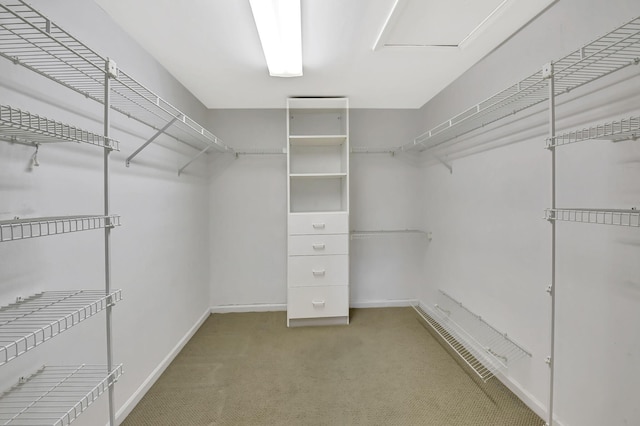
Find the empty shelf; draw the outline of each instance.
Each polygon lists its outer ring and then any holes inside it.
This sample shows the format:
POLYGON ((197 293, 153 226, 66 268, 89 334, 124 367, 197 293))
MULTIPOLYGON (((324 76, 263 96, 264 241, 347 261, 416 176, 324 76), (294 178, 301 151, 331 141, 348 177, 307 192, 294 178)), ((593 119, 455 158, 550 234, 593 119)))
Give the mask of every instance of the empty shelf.
POLYGON ((108 371, 107 366, 85 365, 78 366, 44 366, 28 377, 23 378, 14 386, 0 395, 0 422, 5 425, 56 426, 65 426, 70 424, 102 394, 117 381, 122 374, 122 365, 117 366, 113 371, 108 371))
POLYGON ((104 103, 104 88, 106 75, 118 75, 110 80, 111 88, 110 107, 155 129, 164 129, 163 132, 195 148, 213 146, 222 151, 233 151, 214 135, 121 70, 117 71, 113 68, 114 64, 88 47, 21 0, 17 0, 11 4, 0 4, 0 55, 10 60, 100 103, 104 103))
POLYGON ((640 117, 631 117, 629 118, 611 122, 587 128, 564 133, 551 138, 547 139, 547 148, 555 147, 589 140, 608 140, 616 142, 626 140, 636 140, 640 135, 640 117))
POLYGON ((119 150, 119 142, 112 139, 105 139, 105 137, 88 131, 43 117, 5 105, 0 105, 0 135, 13 138, 20 142, 39 143, 65 142, 73 142, 84 143, 110 149, 119 150))
POLYGON ((341 145, 346 141, 347 137, 346 135, 290 135, 289 138, 290 144, 293 146, 322 146, 341 145))
POLYGON ((613 225, 629 227, 640 227, 640 211, 631 209, 630 210, 618 209, 586 209, 564 208, 558 208, 554 209, 545 209, 545 219, 550 220, 576 222, 598 224, 613 225))
POLYGON ((116 215, 102 216, 82 215, 80 216, 48 217, 40 218, 20 219, 0 221, 0 242, 2 242, 67 233, 118 226, 120 225, 120 216, 116 215))
POLYGON ((74 290, 72 291, 54 291, 40 293, 10 305, 0 308, 0 365, 4 364, 39 345, 121 300, 121 289, 107 295, 104 291, 96 290, 74 290))
POLYGON ((413 307, 427 323, 448 346, 485 382, 495 375, 497 371, 507 368, 510 363, 527 356, 531 357, 531 354, 513 341, 506 334, 499 331, 446 293, 440 290, 443 300, 442 304, 436 304, 434 309, 424 308, 419 306, 413 307))
MULTIPOLYGON (((548 84, 541 70, 477 104, 441 124, 418 136, 411 142, 396 148, 396 151, 426 151, 445 145, 460 136, 545 101, 549 99, 548 84)), ((640 17, 639 17, 553 63, 554 69, 555 94, 560 95, 632 64, 637 64, 640 59, 640 17)))

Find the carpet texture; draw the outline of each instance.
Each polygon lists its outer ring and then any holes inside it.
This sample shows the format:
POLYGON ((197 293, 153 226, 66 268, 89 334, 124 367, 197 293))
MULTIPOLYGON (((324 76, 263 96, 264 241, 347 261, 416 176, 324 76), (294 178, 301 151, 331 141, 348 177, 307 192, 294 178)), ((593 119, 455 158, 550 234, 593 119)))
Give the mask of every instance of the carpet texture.
POLYGON ((213 314, 203 325, 123 423, 124 426, 193 425, 334 425, 540 426, 545 423, 495 378, 486 384, 473 380, 425 328, 412 308, 352 309, 350 326, 287 328, 285 312, 213 314))

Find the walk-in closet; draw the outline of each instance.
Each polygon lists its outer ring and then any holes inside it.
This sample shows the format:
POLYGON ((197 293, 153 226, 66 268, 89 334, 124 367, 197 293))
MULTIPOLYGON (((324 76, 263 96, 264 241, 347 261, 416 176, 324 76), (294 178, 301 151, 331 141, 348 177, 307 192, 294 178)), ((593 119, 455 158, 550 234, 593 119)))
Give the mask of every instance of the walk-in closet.
POLYGON ((7 425, 256 425, 621 426, 640 424, 640 193, 640 3, 636 0, 354 0, 189 0, 178 2, 146 0, 0 0, 0 423, 7 425))

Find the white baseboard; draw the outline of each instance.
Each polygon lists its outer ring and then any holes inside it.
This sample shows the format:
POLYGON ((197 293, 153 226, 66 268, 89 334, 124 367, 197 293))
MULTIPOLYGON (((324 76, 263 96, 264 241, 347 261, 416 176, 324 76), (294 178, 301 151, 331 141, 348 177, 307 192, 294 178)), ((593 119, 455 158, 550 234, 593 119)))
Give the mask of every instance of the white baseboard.
MULTIPOLYGON (((287 307, 286 303, 281 304, 255 304, 233 305, 219 305, 211 307, 211 313, 231 313, 254 312, 286 311, 287 307)), ((350 308, 373 308, 396 307, 405 307, 412 306, 417 303, 417 300, 411 299, 400 299, 398 300, 380 300, 358 301, 352 301, 350 304, 350 308)))
POLYGON ((209 309, 211 313, 232 313, 253 312, 257 312, 286 311, 287 307, 286 303, 284 304, 256 304, 234 305, 221 305, 213 306, 209 309))
POLYGON ((186 344, 193 336, 211 313, 208 308, 197 321, 167 355, 162 361, 151 373, 146 379, 116 413, 116 423, 120 424, 131 412, 179 353, 186 344))
POLYGON ((358 301, 353 301, 349 304, 351 308, 374 308, 397 307, 407 307, 415 305, 418 301, 414 299, 400 299, 396 300, 380 300, 358 301))

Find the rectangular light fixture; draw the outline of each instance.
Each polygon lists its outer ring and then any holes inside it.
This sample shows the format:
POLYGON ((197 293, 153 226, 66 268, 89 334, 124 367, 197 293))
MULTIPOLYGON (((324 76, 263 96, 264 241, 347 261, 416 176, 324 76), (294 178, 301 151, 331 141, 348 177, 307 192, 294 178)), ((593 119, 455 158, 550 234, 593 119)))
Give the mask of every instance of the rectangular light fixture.
POLYGON ((301 17, 300 0, 249 0, 252 11, 263 49, 270 75, 276 77, 295 77, 303 75, 302 66, 301 17))

